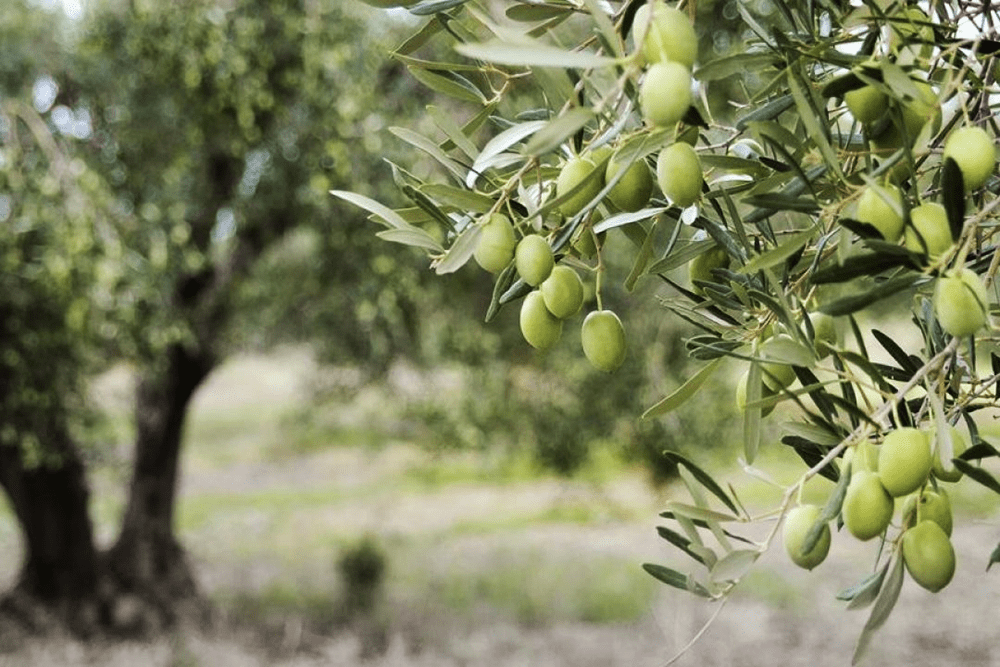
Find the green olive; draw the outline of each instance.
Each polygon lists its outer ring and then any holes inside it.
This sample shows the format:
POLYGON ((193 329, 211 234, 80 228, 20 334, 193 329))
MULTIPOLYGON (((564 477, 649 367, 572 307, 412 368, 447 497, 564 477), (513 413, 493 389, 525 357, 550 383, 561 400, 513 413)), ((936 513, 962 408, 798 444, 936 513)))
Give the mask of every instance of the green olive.
POLYGON ((671 127, 681 120, 692 103, 691 76, 689 70, 679 63, 667 61, 654 63, 647 71, 640 87, 639 100, 644 118, 649 124, 659 127, 671 127))
POLYGON ((885 489, 894 497, 900 497, 913 492, 926 482, 932 466, 932 460, 930 444, 926 433, 914 427, 901 427, 887 433, 880 447, 878 465, 878 476, 885 489))
POLYGON ((621 321, 613 311, 607 310, 598 310, 588 314, 583 323, 581 334, 581 341, 585 356, 595 368, 609 373, 618 369, 624 361, 626 354, 626 337, 621 321))
POLYGON ((700 160, 693 147, 684 142, 677 142, 661 150, 657 162, 657 181, 664 194, 677 206, 685 208, 696 202, 701 193, 703 178, 700 160))
POLYGON ((858 201, 856 215, 857 220, 866 223, 875 227, 886 241, 893 243, 897 242, 904 232, 904 219, 901 214, 903 204, 901 192, 896 186, 888 185, 881 188, 881 192, 871 187, 867 187, 858 201), (895 202, 895 207, 883 198, 882 193, 895 202))
POLYGON ((576 271, 566 265, 558 265, 553 268, 549 276, 541 284, 540 289, 546 308, 555 316, 560 319, 565 319, 577 313, 583 305, 584 286, 576 271))
POLYGON ((536 234, 531 234, 522 238, 515 249, 515 263, 518 273, 525 282, 532 286, 538 286, 548 277, 554 265, 554 257, 550 247, 543 237, 536 234))
POLYGON ((923 204, 914 208, 910 211, 911 225, 906 227, 904 231, 904 246, 909 250, 920 253, 926 253, 931 260, 938 258, 952 247, 953 243, 950 227, 944 207, 940 204, 931 202, 923 204))
POLYGON ((603 179, 599 177, 589 178, 596 168, 594 163, 589 159, 578 156, 567 161, 561 169, 556 182, 556 196, 561 197, 585 181, 584 185, 566 200, 560 204, 559 209, 565 216, 572 217, 581 211, 603 188, 603 179))
POLYGON ((561 335, 563 325, 562 320, 551 314, 546 308, 542 294, 536 290, 529 293, 523 300, 519 317, 520 328, 523 336, 528 343, 535 348, 541 350, 548 349, 558 341, 561 335))
POLYGON ((996 149, 993 141, 983 128, 977 126, 961 127, 953 131, 946 141, 944 146, 943 157, 954 159, 963 175, 964 187, 966 191, 976 190, 984 184, 996 166, 996 149))
POLYGON ((988 296, 984 283, 973 270, 963 267, 950 270, 937 279, 933 299, 935 314, 943 330, 953 336, 968 336, 976 333, 986 325, 988 320, 988 296))
POLYGON ((474 254, 475 261, 484 269, 495 274, 508 266, 514 256, 514 251, 517 243, 513 227, 507 216, 495 212, 489 218, 485 225, 481 228, 480 235, 474 254))
POLYGON ((831 533, 829 525, 825 523, 821 530, 820 537, 813 547, 807 552, 803 552, 806 537, 812 527, 817 521, 821 514, 821 508, 816 505, 807 504, 796 507, 789 511, 785 519, 783 530, 783 543, 787 553, 793 562, 800 567, 810 570, 824 561, 829 551, 831 543, 831 533))
POLYGON ((905 566, 911 577, 918 585, 932 592, 937 592, 946 587, 953 577, 956 566, 956 561, 954 549, 945 531, 934 521, 924 520, 902 534, 902 553, 905 566))
POLYGON ((882 534, 890 523, 894 509, 893 499, 883 486, 877 474, 863 470, 852 471, 842 508, 842 514, 844 525, 852 535, 861 540, 868 540, 882 534))
POLYGON ((633 31, 637 47, 641 47, 644 56, 647 62, 674 61, 691 68, 697 56, 698 46, 697 36, 690 18, 685 13, 658 0, 651 0, 636 11, 633 21, 633 31))

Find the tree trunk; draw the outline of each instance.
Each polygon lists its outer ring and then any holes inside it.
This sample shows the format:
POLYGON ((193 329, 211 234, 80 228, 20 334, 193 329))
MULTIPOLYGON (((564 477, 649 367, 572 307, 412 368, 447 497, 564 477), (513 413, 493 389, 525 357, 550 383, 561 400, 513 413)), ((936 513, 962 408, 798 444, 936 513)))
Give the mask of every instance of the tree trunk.
MULTIPOLYGON (((164 362, 140 380, 136 393, 136 434, 135 457, 127 504, 119 537, 108 553, 108 565, 119 589, 151 606, 160 616, 155 622, 173 624, 184 601, 197 602, 198 590, 184 551, 174 533, 174 512, 184 421, 193 393, 215 365, 214 357, 189 350, 178 343, 168 349, 164 362)), ((119 623, 138 622, 145 624, 151 619, 124 619, 119 623)))
POLYGON ((3 601, 3 609, 32 630, 43 630, 53 616, 81 634, 91 632, 100 620, 101 605, 99 599, 100 563, 94 542, 91 520, 88 513, 89 495, 83 464, 69 437, 58 443, 47 443, 59 458, 50 465, 26 467, 19 447, 0 446, 0 483, 8 496, 22 531, 24 547, 24 562, 16 585, 3 601))

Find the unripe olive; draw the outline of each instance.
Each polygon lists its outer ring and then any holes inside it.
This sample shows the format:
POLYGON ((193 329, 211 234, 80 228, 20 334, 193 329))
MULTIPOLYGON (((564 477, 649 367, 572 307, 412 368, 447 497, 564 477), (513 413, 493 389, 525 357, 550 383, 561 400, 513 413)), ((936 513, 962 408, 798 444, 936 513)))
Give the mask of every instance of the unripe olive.
POLYGON ((698 293, 703 293, 702 288, 696 283, 700 281, 711 282, 719 281, 712 273, 713 269, 730 267, 730 258, 725 249, 715 244, 710 248, 693 259, 689 264, 689 277, 693 290, 698 293))
POLYGON ((653 187, 653 179, 652 174, 644 159, 639 159, 627 166, 623 163, 613 158, 607 164, 605 176, 605 183, 609 183, 624 169, 622 176, 611 188, 607 195, 612 204, 621 211, 632 212, 642 209, 649 203, 653 187))
POLYGON ((850 533, 860 540, 868 540, 882 534, 890 523, 894 508, 893 499, 882 485, 877 474, 863 470, 852 471, 842 508, 843 523, 850 533))
MULTIPOLYGON (((874 189, 869 187, 865 189, 858 201, 856 216, 857 220, 874 226, 886 241, 896 243, 903 233, 904 225, 904 218, 874 189)), ((887 185, 883 189, 896 204, 900 211, 902 211, 902 196, 899 189, 892 185, 887 185)))
POLYGON ((474 255, 476 262, 484 269, 493 273, 497 273, 506 267, 514 257, 514 251, 517 243, 513 227, 507 216, 495 212, 489 218, 485 225, 483 225, 474 255))
POLYGON ((904 230, 904 246, 913 252, 926 253, 932 261, 950 249, 953 242, 945 208, 940 204, 932 202, 923 204, 910 210, 911 225, 904 230))
POLYGON ((954 159, 962 173, 964 186, 966 191, 977 189, 984 184, 996 166, 996 152, 993 140, 983 128, 976 126, 968 126, 954 130, 946 141, 944 146, 943 157, 954 159))
POLYGON ((934 521, 924 520, 902 534, 902 554, 906 568, 913 580, 919 585, 932 592, 938 592, 950 583, 956 567, 955 552, 945 531, 934 521))
POLYGON ((523 336, 528 343, 535 348, 541 350, 548 349, 557 342, 561 335, 563 325, 562 320, 551 314, 545 306, 543 296, 538 290, 529 293, 523 300, 519 317, 520 328, 523 336))
MULTIPOLYGON (((935 477, 939 480, 947 482, 956 482, 960 480, 963 474, 960 470, 953 466, 949 460, 948 464, 949 470, 945 470, 945 463, 942 459, 942 453, 938 448, 933 456, 932 469, 935 477)), ((948 426, 951 438, 953 459, 959 457, 967 448, 967 442, 965 436, 955 426, 948 426)), ((932 436, 936 440, 936 436, 932 431, 932 436)))
POLYGON ((879 120, 885 113, 887 109, 887 95, 874 85, 866 85, 860 88, 847 92, 844 97, 845 102, 852 114, 858 122, 867 125, 879 120))
POLYGON ((677 142, 661 150, 657 162, 657 181, 664 194, 677 206, 685 208, 694 203, 700 195, 703 179, 700 160, 693 147, 684 142, 677 142))
POLYGON ((576 271, 566 265, 558 265, 553 268, 549 276, 541 284, 540 289, 546 308, 555 316, 560 319, 565 319, 577 313, 582 306, 584 294, 583 284, 576 271))
MULTIPOLYGON (((567 193, 590 176, 595 170, 595 164, 588 159, 579 156, 570 159, 562 167, 556 181, 556 196, 560 197, 567 193)), ((599 193, 603 186, 603 180, 598 177, 589 179, 585 185, 568 199, 560 204, 559 210, 568 217, 572 217, 578 213, 599 193)))
POLYGON ((637 47, 641 48, 647 62, 673 61, 691 68, 697 56, 698 46, 697 36, 690 18, 685 13, 658 0, 653 0, 639 7, 635 14, 633 22, 633 31, 637 47))
MULTIPOLYGON (((761 361, 762 378, 765 385, 776 394, 796 380, 796 375, 791 365, 774 361, 761 361)), ((771 350, 784 340, 791 340, 787 334, 779 334, 764 342, 760 349, 760 356, 765 359, 772 355, 771 350)))
POLYGON ((519 275, 528 284, 534 287, 542 283, 549 275, 554 265, 554 259, 552 251, 545 239, 536 234, 531 234, 522 238, 516 247, 515 256, 515 265, 519 275))
POLYGON ((926 487, 922 492, 912 494, 906 498, 902 508, 901 514, 904 527, 908 527, 916 524, 918 515, 921 521, 926 520, 933 521, 939 525, 950 538, 953 528, 953 518, 950 500, 943 488, 936 491, 926 487))
POLYGON ((609 310, 597 310, 588 314, 582 325, 581 340, 585 356, 595 368, 607 372, 612 372, 618 369, 624 361, 626 354, 626 339, 624 329, 620 320, 614 312, 609 310))
POLYGON ((879 451, 878 476, 885 489, 894 497, 901 497, 914 491, 925 483, 930 472, 932 463, 931 449, 926 433, 914 427, 902 427, 889 432, 885 437, 879 451))
POLYGON ((670 61, 654 63, 647 71, 640 87, 639 100, 643 115, 646 121, 653 126, 666 127, 672 126, 682 119, 692 102, 691 81, 690 73, 684 65, 670 61))
POLYGON ((974 334, 986 325, 988 318, 988 296, 985 286, 980 278, 973 270, 964 267, 950 270, 937 280, 933 300, 935 314, 943 330, 953 336, 966 336, 974 334))
POLYGON ((814 333, 813 342, 813 347, 818 356, 823 358, 830 354, 832 350, 838 343, 838 336, 836 323, 833 317, 823 312, 813 312, 808 315, 812 324, 814 333))
POLYGON ((823 526, 818 540, 810 551, 803 553, 802 549, 805 544, 805 539, 811 528, 819 518, 821 513, 821 508, 816 505, 807 504, 796 507, 789 511, 785 519, 783 530, 783 543, 787 553, 793 562, 800 567, 810 570, 824 561, 828 553, 831 543, 831 532, 828 524, 823 526))

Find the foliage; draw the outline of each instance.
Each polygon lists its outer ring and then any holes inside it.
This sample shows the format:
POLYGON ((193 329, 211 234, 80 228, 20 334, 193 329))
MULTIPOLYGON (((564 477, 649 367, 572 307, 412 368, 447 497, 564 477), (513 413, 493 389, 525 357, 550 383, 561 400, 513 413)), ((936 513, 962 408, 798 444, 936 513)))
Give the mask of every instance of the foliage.
POLYGON ((116 218, 107 214, 108 193, 100 177, 73 153, 73 140, 50 119, 61 111, 53 106, 57 87, 48 72, 60 66, 62 49, 57 33, 37 12, 15 2, 3 27, 13 32, 3 38, 5 56, 0 69, 0 299, 0 412, 5 416, 0 432, 0 445, 19 446, 28 465, 59 464, 58 452, 45 444, 65 439, 67 429, 79 433, 91 416, 84 397, 83 377, 102 363, 93 354, 94 341, 111 314, 107 304, 114 287, 105 270, 113 258, 112 236, 116 218))
MULTIPOLYGON (((1000 492, 1000 483, 985 464, 999 452, 978 429, 976 416, 1000 403, 1000 365, 992 332, 973 311, 967 323, 933 290, 944 272, 966 266, 991 284, 997 269, 995 156, 943 157, 941 148, 956 129, 976 124, 997 135, 993 57, 1000 44, 983 36, 998 18, 990 6, 934 2, 931 16, 915 5, 871 0, 860 3, 774 1, 770 15, 756 13, 757 4, 734 3, 745 32, 741 47, 722 57, 700 49, 693 104, 675 124, 670 105, 645 87, 648 65, 635 36, 645 34, 638 2, 424 0, 406 8, 423 19, 416 33, 391 53, 436 93, 465 102, 461 116, 436 118, 432 131, 398 130, 395 134, 439 165, 429 177, 394 164, 394 179, 408 206, 393 209, 353 192, 332 193, 368 211, 383 239, 426 250, 438 275, 452 274, 472 259, 483 225, 498 212, 512 220, 518 238, 541 233, 560 262, 584 274, 595 290, 599 309, 608 284, 660 283, 664 317, 681 318, 697 328, 684 345, 701 369, 643 415, 647 420, 695 409, 706 381, 724 367, 746 372, 741 459, 751 467, 763 442, 762 422, 782 402, 781 443, 797 452, 807 468, 776 506, 757 516, 695 462, 671 453, 692 498, 668 503, 660 535, 696 562, 692 575, 649 563, 647 570, 664 583, 712 600, 724 600, 777 536, 785 514, 799 503, 804 483, 819 474, 837 483, 812 529, 800 540, 803 554, 811 553, 826 526, 840 516, 852 469, 862 469, 859 445, 876 447, 894 428, 913 425, 931 433, 935 457, 975 481, 1000 492), (604 172, 612 153, 618 162, 656 167, 661 190, 685 201, 684 209, 657 192, 640 211, 617 211, 606 197, 618 181, 604 172), (686 206, 691 173, 662 155, 681 142, 694 146, 704 181, 691 206, 686 206), (600 243, 604 234, 623 234, 633 242, 631 269, 610 271, 600 243), (869 190, 903 223, 902 243, 883 230, 894 228, 855 204, 869 190), (700 267, 696 283, 686 285, 670 272, 719 247, 729 260, 700 267), (562 166, 589 159, 592 173, 560 192, 562 166), (432 39, 453 42, 459 57, 432 61, 420 51, 432 39), (959 458, 946 425, 959 423, 973 443, 959 458), (763 541, 738 535, 740 524, 773 521, 763 541), (717 88, 725 89, 731 109, 705 103, 717 88), (581 238, 597 242, 596 252, 581 245, 581 238), (867 103, 848 93, 864 90, 867 103)), ((876 575, 840 595, 853 608, 873 608, 854 655, 856 662, 891 611, 904 579, 903 526, 882 532, 872 553, 876 575)), ((486 320, 517 304, 531 291, 513 262, 497 274, 486 320)), ((995 294, 969 282, 969 303, 995 313, 995 294)), ((700 2, 682 6, 705 35, 712 19, 700 2)), ((633 355, 650 341, 630 335, 633 355)), ((922 487, 943 481, 924 473, 922 487)))

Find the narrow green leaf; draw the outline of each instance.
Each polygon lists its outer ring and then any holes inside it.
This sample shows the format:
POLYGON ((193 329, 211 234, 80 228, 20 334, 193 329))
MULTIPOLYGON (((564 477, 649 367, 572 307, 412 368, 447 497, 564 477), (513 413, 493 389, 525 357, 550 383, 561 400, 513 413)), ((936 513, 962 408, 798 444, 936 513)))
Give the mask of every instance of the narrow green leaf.
POLYGON ((330 190, 331 194, 368 211, 373 214, 383 222, 388 227, 399 229, 408 229, 413 227, 408 223, 398 214, 392 210, 378 202, 367 197, 356 193, 338 190, 330 190))
POLYGON ((882 626, 889 616, 897 601, 903 582, 903 561, 901 557, 897 557, 895 563, 891 566, 891 570, 875 602, 868 620, 858 640, 852 660, 852 665, 857 665, 866 651, 876 631, 882 626))
POLYGON ((734 550, 722 557, 711 570, 709 577, 711 582, 720 582, 739 581, 754 564, 761 554, 756 550, 734 550))
POLYGON ((766 68, 775 66, 782 62, 778 54, 771 52, 761 52, 757 53, 740 53, 735 55, 718 58, 710 61, 701 66, 695 71, 694 76, 697 80, 705 82, 723 79, 736 74, 741 74, 747 71, 760 72, 766 68))
POLYGON ((918 275, 904 275, 886 281, 879 284, 867 291, 839 299, 820 306, 820 311, 833 316, 847 315, 863 309, 878 301, 915 286, 920 283, 926 281, 925 277, 918 275))
POLYGON ((807 197, 793 197, 784 195, 780 193, 762 193, 764 194, 751 195, 744 198, 743 202, 748 205, 761 208, 771 209, 775 211, 792 211, 810 213, 817 211, 820 207, 814 199, 807 197))
POLYGON ((466 175, 466 171, 443 151, 435 142, 407 128, 399 127, 390 127, 388 131, 413 146, 425 152, 432 157, 440 164, 453 174, 458 182, 462 182, 466 175))
POLYGON ((873 328, 872 333, 875 338, 896 362, 904 372, 907 372, 912 374, 917 372, 922 364, 917 360, 912 359, 891 337, 879 330, 873 328))
POLYGON ((713 521, 718 523, 738 521, 738 518, 732 515, 675 501, 671 501, 666 504, 666 510, 672 512, 676 515, 684 516, 690 519, 705 521, 710 525, 713 521))
POLYGON ((942 202, 946 212, 953 241, 957 241, 961 235, 964 223, 965 207, 965 192, 962 172, 953 158, 947 156, 943 162, 941 174, 942 202))
POLYGON ((435 270, 437 274, 441 275, 455 272, 467 263, 475 251, 481 229, 478 225, 469 225, 456 239, 445 255, 436 262, 435 270))
POLYGON ((776 266, 783 263, 801 249, 815 233, 815 228, 809 228, 793 235, 779 246, 757 256, 752 259, 739 269, 740 273, 748 274, 776 266))
POLYGON ((536 5, 521 4, 506 9, 506 16, 512 20, 522 22, 532 22, 545 20, 570 13, 574 10, 570 6, 546 4, 540 5, 536 5))
POLYGON ((996 493, 1000 494, 1000 482, 989 472, 983 468, 971 464, 961 458, 957 458, 952 460, 956 468, 967 476, 996 493))
POLYGON ((799 72, 790 70, 788 78, 789 88, 799 112, 801 120, 809 136, 817 146, 827 166, 839 177, 843 177, 838 157, 829 142, 826 132, 826 128, 821 124, 820 119, 826 119, 826 114, 813 106, 811 97, 805 87, 809 83, 803 84, 799 79, 799 72))
POLYGON ((377 232, 376 236, 384 240, 405 245, 427 249, 437 253, 443 252, 442 246, 431 236, 426 232, 418 228, 408 228, 406 229, 390 229, 377 232))
POLYGON ((987 564, 986 571, 989 571, 993 564, 1000 563, 1000 543, 998 545, 991 554, 991 555, 987 564))
POLYGON ((715 481, 710 475, 691 461, 675 451, 665 451, 664 456, 670 460, 674 461, 678 466, 682 466, 688 470, 698 482, 719 499, 730 509, 735 513, 739 514, 737 507, 725 492, 715 481))
POLYGON ((761 434, 761 424, 762 414, 759 402, 762 396, 762 387, 763 381, 761 368, 759 363, 754 362, 749 365, 746 398, 747 403, 743 415, 743 432, 744 458, 748 465, 753 464, 760 446, 761 434))
POLYGON ((493 199, 481 193, 443 184, 430 183, 421 187, 420 191, 429 197, 443 204, 454 207, 460 211, 475 213, 488 213, 495 204, 493 199))
POLYGON ((694 593, 702 597, 711 598, 710 594, 706 589, 695 582, 690 581, 690 576, 664 566, 648 563, 644 563, 642 566, 645 571, 663 583, 678 589, 694 593))
POLYGON ((883 581, 891 563, 887 563, 881 569, 873 573, 857 584, 838 593, 836 598, 843 601, 848 601, 847 610, 863 609, 874 602, 881 588, 883 581))
POLYGON ((664 207, 658 207, 654 208, 648 208, 633 212, 622 213, 611 216, 602 220, 594 226, 594 233, 601 233, 614 228, 650 219, 662 213, 668 209, 664 207))
POLYGON ((430 70, 411 66, 409 70, 412 76, 430 89, 453 98, 474 103, 486 103, 486 97, 466 79, 456 74, 444 74, 430 70))
POLYGON ((836 518, 840 512, 845 498, 850 476, 849 471, 845 470, 840 476, 838 483, 824 505, 816 521, 807 533, 804 539, 801 551, 803 556, 811 552, 816 545, 828 523, 836 518))
POLYGON ((620 51, 620 41, 616 32, 614 26, 607 13, 604 11, 603 6, 607 6, 606 3, 600 3, 596 0, 583 0, 585 6, 592 17, 603 39, 605 47, 611 49, 616 57, 622 55, 620 51))
POLYGON ((430 105, 426 109, 437 127, 448 137, 448 141, 440 145, 441 150, 448 151, 458 147, 470 160, 474 160, 479 152, 475 145, 451 117, 449 114, 434 106, 430 105))
POLYGON ((759 121, 771 121, 796 103, 791 95, 782 95, 761 106, 757 107, 752 111, 743 116, 737 121, 736 126, 737 130, 744 130, 752 123, 759 121))
POLYGON ((466 3, 469 0, 423 0, 423 1, 409 8, 410 13, 419 16, 431 15, 448 10, 466 3))
POLYGON ((542 129, 548 123, 544 121, 526 121, 510 127, 494 137, 484 146, 474 163, 467 184, 470 188, 475 181, 477 176, 483 172, 494 162, 495 158, 529 136, 542 129))
POLYGON ((575 107, 552 120, 547 122, 546 126, 537 132, 526 145, 524 149, 525 154, 535 156, 544 155, 557 148, 568 138, 575 134, 594 118, 594 112, 589 108, 575 107))
POLYGON ((578 69, 587 69, 609 67, 618 63, 617 59, 581 51, 568 51, 538 42, 513 43, 496 40, 486 42, 460 44, 455 47, 462 55, 483 61, 512 66, 531 66, 578 69))
POLYGON ((648 419, 661 416, 673 411, 697 393, 697 392, 705 382, 717 369, 721 358, 706 365, 674 392, 643 412, 642 419, 648 419))
POLYGON ((663 526, 657 526, 657 532, 661 538, 669 542, 695 560, 704 565, 706 561, 702 555, 691 549, 691 541, 687 538, 672 530, 663 526))

